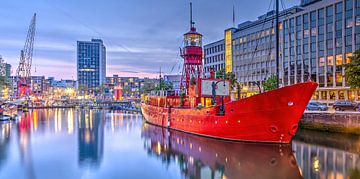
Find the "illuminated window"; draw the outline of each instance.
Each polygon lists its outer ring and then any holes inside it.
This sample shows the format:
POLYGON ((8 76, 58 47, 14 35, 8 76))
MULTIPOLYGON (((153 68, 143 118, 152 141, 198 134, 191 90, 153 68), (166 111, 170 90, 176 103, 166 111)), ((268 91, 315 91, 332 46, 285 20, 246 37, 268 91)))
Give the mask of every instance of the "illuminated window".
MULTIPOLYGON (((225 71, 228 72, 232 72, 232 32, 233 31, 229 30, 225 32, 225 71)), ((246 42, 246 37, 244 37, 244 42, 246 42)))
POLYGON ((352 53, 347 53, 346 55, 345 64, 349 63, 351 61, 350 57, 352 57, 352 53))
POLYGON ((319 60, 319 67, 321 67, 325 66, 325 58, 324 57, 320 57, 319 60))
POLYGON ((348 92, 348 96, 349 100, 354 100, 355 98, 355 96, 354 91, 349 90, 348 92))
POLYGON ((342 54, 338 54, 340 55, 336 55, 336 65, 342 65, 342 54))
POLYGON ((328 56, 327 59, 328 66, 330 66, 334 65, 334 61, 333 63, 334 60, 334 57, 332 56, 328 56))
POLYGON ((279 30, 282 30, 283 28, 283 23, 280 22, 279 25, 279 30))
POLYGON ((342 74, 338 72, 336 74, 336 83, 342 83, 342 74))

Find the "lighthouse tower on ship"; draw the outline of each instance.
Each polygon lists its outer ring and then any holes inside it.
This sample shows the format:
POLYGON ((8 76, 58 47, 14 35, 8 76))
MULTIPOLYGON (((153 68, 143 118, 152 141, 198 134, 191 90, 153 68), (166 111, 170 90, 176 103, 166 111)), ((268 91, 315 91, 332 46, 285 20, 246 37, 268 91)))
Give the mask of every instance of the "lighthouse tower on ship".
MULTIPOLYGON (((190 31, 184 34, 184 46, 181 50, 181 56, 184 60, 184 62, 181 83, 181 89, 185 89, 188 90, 191 84, 191 83, 195 84, 200 84, 200 79, 203 67, 202 62, 203 51, 202 48, 202 34, 198 33, 194 25, 195 24, 192 19, 192 3, 190 3, 190 31)), ((199 90, 200 85, 197 85, 199 90)))

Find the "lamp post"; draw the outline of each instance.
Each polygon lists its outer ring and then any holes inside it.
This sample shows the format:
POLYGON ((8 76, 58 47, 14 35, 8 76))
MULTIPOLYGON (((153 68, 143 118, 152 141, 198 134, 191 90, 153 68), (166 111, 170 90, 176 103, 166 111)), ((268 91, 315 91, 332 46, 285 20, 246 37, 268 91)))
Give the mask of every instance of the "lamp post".
MULTIPOLYGON (((215 88, 218 83, 223 81, 224 86, 225 88, 225 79, 222 79, 222 80, 215 82, 217 83, 213 82, 212 83, 212 101, 213 105, 216 104, 216 92, 215 88)), ((220 111, 220 115, 222 115, 222 117, 225 113, 224 100, 224 96, 221 96, 221 102, 220 111)))
POLYGON ((252 84, 257 86, 259 90, 259 93, 263 92, 261 90, 260 82, 258 81, 256 82, 249 82, 252 84))

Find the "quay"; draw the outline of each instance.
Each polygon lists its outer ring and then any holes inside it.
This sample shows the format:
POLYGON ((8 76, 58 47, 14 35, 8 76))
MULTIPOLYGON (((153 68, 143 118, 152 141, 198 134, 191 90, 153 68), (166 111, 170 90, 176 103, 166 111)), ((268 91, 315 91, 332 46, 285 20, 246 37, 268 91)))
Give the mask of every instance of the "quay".
POLYGON ((333 132, 345 133, 354 134, 360 135, 360 114, 359 112, 347 111, 306 111, 303 115, 303 116, 299 124, 300 128, 316 130, 322 131, 333 132))

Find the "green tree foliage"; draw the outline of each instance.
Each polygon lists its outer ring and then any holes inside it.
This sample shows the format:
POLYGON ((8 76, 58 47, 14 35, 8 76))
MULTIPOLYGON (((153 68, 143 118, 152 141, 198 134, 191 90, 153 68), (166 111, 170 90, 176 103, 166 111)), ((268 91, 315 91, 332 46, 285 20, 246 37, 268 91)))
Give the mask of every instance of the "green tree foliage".
POLYGON ((275 75, 270 76, 268 79, 267 79, 263 85, 264 91, 266 91, 273 90, 277 88, 277 76, 275 75))
POLYGON ((155 83, 151 82, 145 82, 140 89, 140 93, 143 94, 148 94, 153 90, 155 89, 155 83))
POLYGON ((171 90, 173 89, 173 85, 172 83, 167 81, 161 80, 160 84, 156 86, 155 90, 157 91, 164 90, 171 90))
POLYGON ((352 57, 350 57, 350 61, 349 63, 344 65, 345 69, 345 78, 346 76, 347 83, 350 87, 351 88, 360 88, 360 49, 359 49, 355 51, 352 57))
POLYGON ((185 94, 186 93, 182 92, 180 94, 180 107, 183 107, 185 102, 185 94))
POLYGON ((7 87, 10 87, 10 84, 6 76, 0 76, 0 89, 3 89, 7 87))

